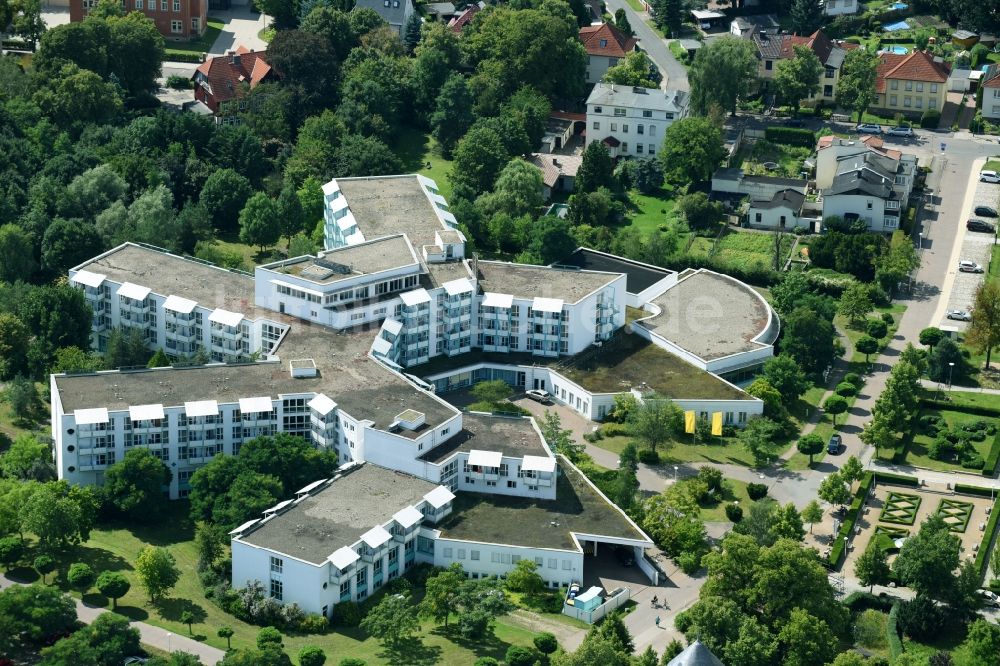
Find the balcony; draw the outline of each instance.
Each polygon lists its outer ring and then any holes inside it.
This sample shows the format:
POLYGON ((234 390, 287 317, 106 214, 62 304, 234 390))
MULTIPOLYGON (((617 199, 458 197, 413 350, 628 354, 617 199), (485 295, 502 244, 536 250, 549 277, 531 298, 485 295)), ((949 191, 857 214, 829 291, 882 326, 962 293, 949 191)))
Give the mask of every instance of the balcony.
POLYGON ((166 338, 175 340, 179 342, 188 343, 195 342, 198 338, 196 329, 190 327, 173 329, 168 324, 166 331, 166 338))
POLYGON ((104 454, 114 450, 114 446, 99 446, 95 447, 83 447, 79 448, 79 455, 83 456, 86 455, 95 455, 104 454))

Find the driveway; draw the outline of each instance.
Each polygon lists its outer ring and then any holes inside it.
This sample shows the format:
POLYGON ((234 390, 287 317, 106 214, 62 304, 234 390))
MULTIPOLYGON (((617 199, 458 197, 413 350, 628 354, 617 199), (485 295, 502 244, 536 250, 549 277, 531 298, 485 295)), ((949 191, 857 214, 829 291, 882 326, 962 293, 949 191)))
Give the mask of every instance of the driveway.
POLYGON ((625 0, 606 0, 607 11, 612 15, 619 9, 624 9, 633 30, 640 43, 642 49, 658 67, 664 78, 662 87, 672 89, 688 91, 690 87, 688 82, 686 69, 680 64, 670 51, 665 40, 654 31, 647 22, 649 19, 648 14, 635 12, 625 0))
POLYGON ((225 10, 211 11, 210 18, 223 21, 225 25, 210 50, 209 55, 222 55, 230 50, 234 50, 241 45, 253 50, 259 51, 267 49, 267 43, 259 37, 258 33, 266 27, 268 19, 266 15, 252 12, 249 7, 245 6, 225 10))

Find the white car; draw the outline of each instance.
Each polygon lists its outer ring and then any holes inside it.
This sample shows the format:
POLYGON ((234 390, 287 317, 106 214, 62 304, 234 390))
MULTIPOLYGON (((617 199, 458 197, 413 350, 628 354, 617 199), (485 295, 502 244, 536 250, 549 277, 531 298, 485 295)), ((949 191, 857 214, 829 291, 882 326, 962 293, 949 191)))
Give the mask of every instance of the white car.
POLYGON ((526 397, 542 404, 551 404, 551 396, 548 392, 543 390, 533 389, 525 392, 526 397))
POLYGON ((984 271, 983 267, 975 262, 968 260, 961 260, 959 264, 959 271, 969 273, 983 273, 984 271))
POLYGON ((995 593, 990 590, 985 590, 980 590, 985 606, 995 608, 1000 608, 1000 597, 995 593))
POLYGON ((911 138, 915 135, 911 127, 906 126, 904 127, 892 127, 887 130, 887 134, 900 137, 911 138))
POLYGON ((964 321, 971 321, 971 315, 968 311, 964 310, 951 310, 947 312, 947 319, 953 320, 964 321))
POLYGON ((995 171, 982 171, 980 174, 980 181, 984 182, 993 183, 1000 183, 1000 175, 995 171))
POLYGON ((856 128, 857 133, 870 134, 882 134, 882 129, 880 125, 874 124, 859 124, 856 128))

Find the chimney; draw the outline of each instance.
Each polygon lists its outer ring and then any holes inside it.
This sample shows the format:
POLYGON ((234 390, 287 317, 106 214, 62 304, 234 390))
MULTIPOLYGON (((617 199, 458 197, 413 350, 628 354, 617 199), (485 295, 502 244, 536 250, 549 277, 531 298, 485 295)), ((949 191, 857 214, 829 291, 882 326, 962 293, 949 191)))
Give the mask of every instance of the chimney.
POLYGON ((230 51, 231 65, 240 65, 240 55, 234 51, 230 51))

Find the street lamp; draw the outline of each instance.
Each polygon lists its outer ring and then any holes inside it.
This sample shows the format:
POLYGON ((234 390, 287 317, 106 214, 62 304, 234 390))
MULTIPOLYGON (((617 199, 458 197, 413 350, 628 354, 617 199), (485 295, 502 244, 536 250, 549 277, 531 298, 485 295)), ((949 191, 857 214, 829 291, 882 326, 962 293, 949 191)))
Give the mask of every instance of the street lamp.
POLYGON ((168 652, 171 652, 171 644, 170 646, 172 634, 168 632, 166 635, 168 652))
POLYGON ((673 466, 674 474, 674 481, 675 483, 677 479, 677 475, 679 467, 676 465, 673 466))
POLYGON ((921 251, 923 248, 923 238, 924 234, 925 233, 921 232, 918 235, 918 241, 919 245, 918 246, 921 251))
POLYGON ((955 363, 953 362, 949 362, 949 369, 948 390, 950 391, 952 387, 952 376, 953 370, 955 363))

